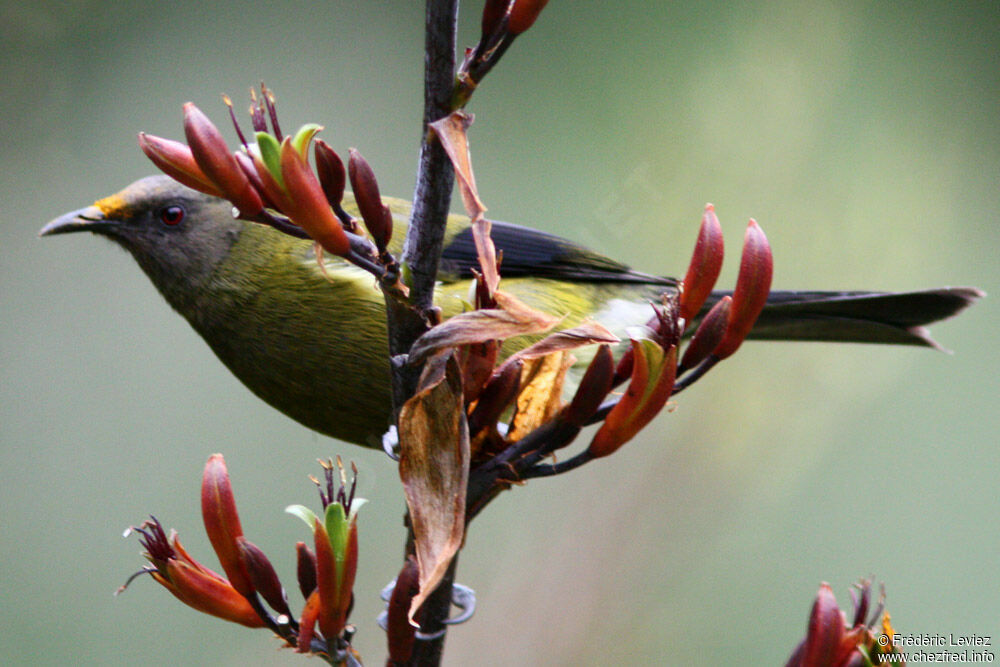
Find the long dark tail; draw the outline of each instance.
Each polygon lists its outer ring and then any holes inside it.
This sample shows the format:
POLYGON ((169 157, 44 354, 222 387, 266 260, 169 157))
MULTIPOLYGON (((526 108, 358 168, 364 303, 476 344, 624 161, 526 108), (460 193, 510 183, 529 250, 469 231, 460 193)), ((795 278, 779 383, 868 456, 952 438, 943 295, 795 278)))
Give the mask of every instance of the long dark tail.
MULTIPOLYGON (((756 339, 899 344, 941 348, 924 326, 957 314, 983 296, 983 292, 974 288, 958 287, 901 293, 851 292, 773 291, 749 337, 756 339)), ((712 301, 718 300, 724 293, 716 293, 712 301)))

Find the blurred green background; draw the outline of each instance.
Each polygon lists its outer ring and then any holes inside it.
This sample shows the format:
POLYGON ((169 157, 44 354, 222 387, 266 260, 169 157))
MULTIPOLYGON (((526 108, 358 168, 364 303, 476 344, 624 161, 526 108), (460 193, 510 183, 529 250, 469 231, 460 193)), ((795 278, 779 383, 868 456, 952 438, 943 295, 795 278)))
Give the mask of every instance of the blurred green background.
MULTIPOLYGON (((899 632, 1000 635, 997 282, 1000 277, 1000 15, 994 3, 673 3, 634 0, 614 3, 553 2, 474 96, 472 141, 477 178, 492 215, 577 239, 649 272, 683 272, 705 201, 715 202, 732 250, 722 284, 732 284, 737 246, 748 216, 760 220, 775 250, 775 287, 901 289, 973 284, 995 295, 934 333, 954 354, 863 346, 748 344, 616 456, 558 479, 536 481, 507 494, 471 527, 458 578, 480 594, 478 615, 448 638, 447 664, 781 664, 803 634, 818 582, 828 580, 845 606, 849 584, 869 574, 886 583, 893 622, 899 632)), ((181 103, 192 99, 223 125, 222 91, 238 98, 261 78, 276 90, 284 125, 318 121, 337 150, 356 145, 373 164, 385 194, 412 193, 421 104, 422 2, 116 3, 82 1, 3 3, 0 30, 2 169, 0 184, 0 649, 4 664, 301 664, 273 638, 191 612, 146 579, 116 599, 111 592, 145 561, 120 531, 151 512, 178 530, 193 553, 214 564, 200 525, 198 486, 204 459, 215 450, 226 454, 248 536, 267 551, 293 589, 293 545, 306 531, 281 508, 313 499, 314 459, 340 453, 361 467, 362 563, 356 594, 357 645, 370 665, 382 661, 384 636, 374 625, 378 591, 397 571, 402 550, 402 500, 394 467, 385 456, 316 436, 259 402, 222 367, 186 323, 172 313, 128 255, 102 240, 83 236, 36 239, 41 224, 154 171, 135 145, 137 130, 181 138, 181 103)), ((480 3, 466 3, 461 44, 475 43, 480 3)))

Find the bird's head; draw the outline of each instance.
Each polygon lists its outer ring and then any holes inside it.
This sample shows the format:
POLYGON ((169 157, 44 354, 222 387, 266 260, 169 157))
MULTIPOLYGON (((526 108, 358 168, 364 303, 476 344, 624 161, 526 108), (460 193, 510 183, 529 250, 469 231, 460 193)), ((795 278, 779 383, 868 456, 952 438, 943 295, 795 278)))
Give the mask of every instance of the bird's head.
POLYGON ((91 206, 65 214, 49 222, 40 232, 41 236, 87 231, 102 235, 116 242, 130 252, 165 296, 172 301, 192 292, 206 280, 226 257, 246 223, 234 219, 230 202, 189 189, 166 176, 149 176, 133 183, 118 193, 97 201, 91 206))

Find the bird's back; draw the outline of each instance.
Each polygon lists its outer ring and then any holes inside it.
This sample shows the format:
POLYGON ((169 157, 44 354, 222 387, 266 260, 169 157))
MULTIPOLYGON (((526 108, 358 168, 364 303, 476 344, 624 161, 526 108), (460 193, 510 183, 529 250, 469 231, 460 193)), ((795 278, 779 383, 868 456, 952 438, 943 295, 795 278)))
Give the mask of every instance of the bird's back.
MULTIPOLYGON (((384 300, 371 275, 337 258, 325 258, 325 272, 318 266, 311 242, 295 239, 263 226, 247 223, 226 261, 219 266, 197 301, 197 307, 185 315, 221 360, 254 394, 306 426, 324 434, 359 444, 373 444, 388 426, 390 401, 384 300)), ((502 288, 543 312, 565 318, 561 325, 572 326, 591 315, 604 322, 629 320, 628 325, 644 321, 653 313, 646 299, 654 297, 664 286, 626 281, 624 293, 620 284, 533 277, 523 274, 504 279, 502 288)), ((436 301, 446 318, 467 309, 471 282, 454 272, 439 286, 436 301)))

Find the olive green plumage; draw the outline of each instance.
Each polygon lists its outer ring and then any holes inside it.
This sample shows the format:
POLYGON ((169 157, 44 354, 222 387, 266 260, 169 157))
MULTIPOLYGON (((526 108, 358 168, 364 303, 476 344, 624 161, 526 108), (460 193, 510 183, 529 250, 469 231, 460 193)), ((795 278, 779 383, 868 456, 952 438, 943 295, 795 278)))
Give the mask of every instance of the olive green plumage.
MULTIPOLYGON (((326 276, 317 264, 312 244, 263 226, 233 219, 230 203, 190 190, 161 175, 139 180, 121 192, 50 222, 41 235, 88 230, 111 238, 130 252, 173 308, 186 318, 224 363, 255 395, 311 429, 356 444, 375 445, 387 425, 390 403, 383 299, 371 275, 335 257, 326 257, 326 276)), ((497 245, 504 250, 503 288, 545 312, 565 316, 567 326, 593 314, 620 320, 604 323, 615 329, 643 322, 651 313, 646 302, 674 284, 672 280, 644 275, 562 239, 524 228, 500 224, 493 233, 497 245)), ((895 295, 871 293, 776 293, 754 332, 755 337, 812 340, 839 340, 934 345, 920 325, 954 314, 978 296, 978 291, 960 288, 895 295)), ((469 270, 475 263, 466 217, 450 216, 436 302, 447 318, 465 308, 469 292, 469 270)), ((387 200, 397 221, 391 250, 399 254, 410 204, 400 200, 387 200)))

